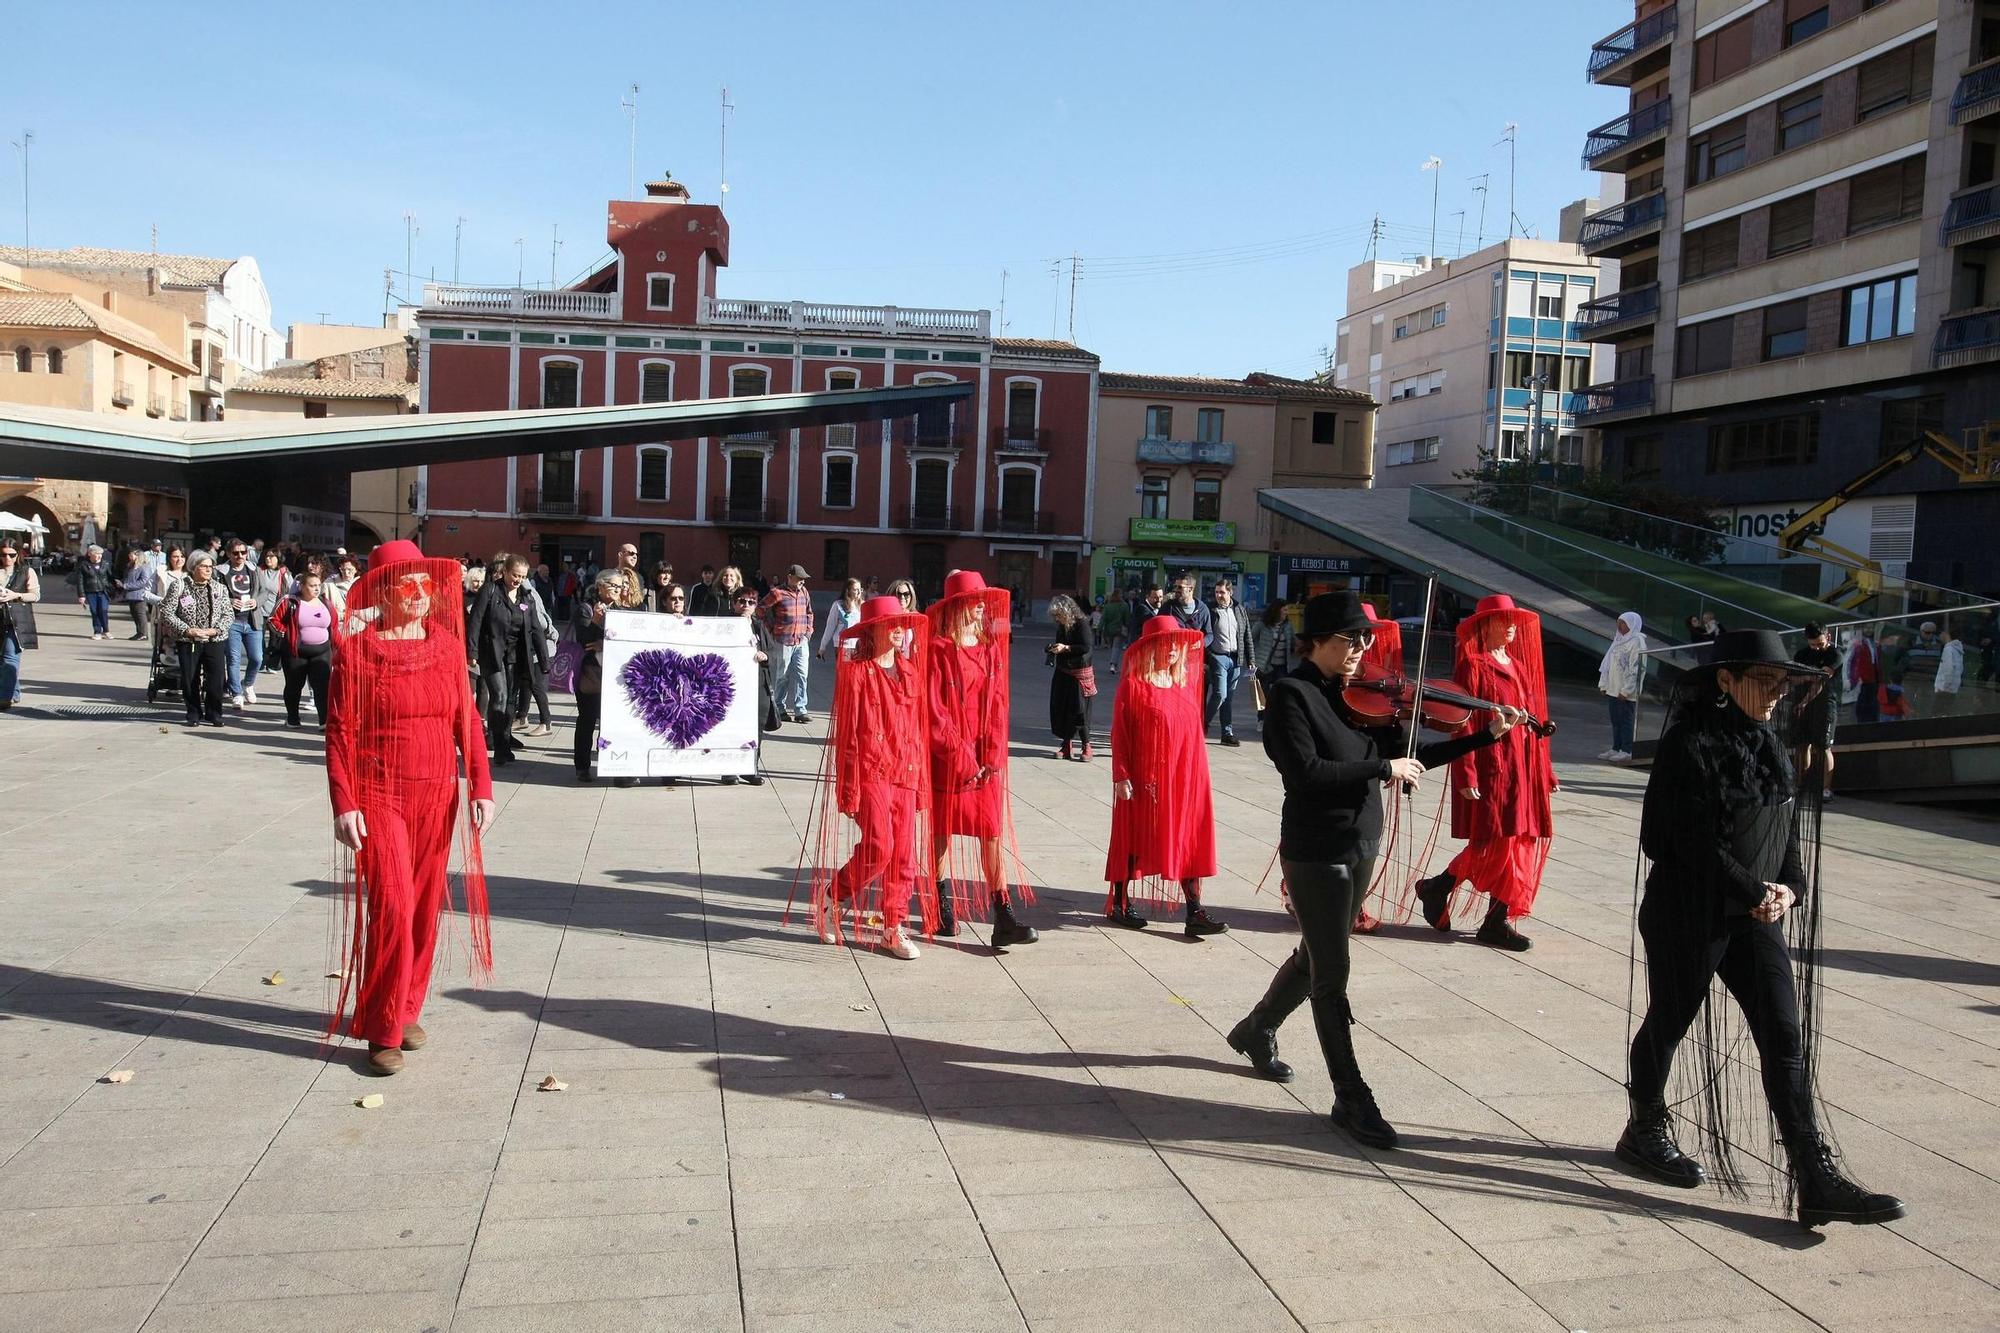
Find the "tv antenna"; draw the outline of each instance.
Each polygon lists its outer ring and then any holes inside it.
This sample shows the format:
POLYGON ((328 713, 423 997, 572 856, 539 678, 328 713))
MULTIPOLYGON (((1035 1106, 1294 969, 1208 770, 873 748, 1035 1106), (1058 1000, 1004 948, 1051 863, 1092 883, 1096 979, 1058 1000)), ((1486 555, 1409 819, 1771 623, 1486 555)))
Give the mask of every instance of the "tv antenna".
POLYGON ((727 177, 727 136, 730 116, 735 108, 729 97, 728 89, 725 84, 720 90, 720 166, 719 205, 726 204, 726 197, 730 188, 727 177))
POLYGON ((460 279, 460 263, 463 225, 467 219, 461 215, 456 218, 454 238, 454 257, 452 277, 453 283, 457 284, 460 279))
POLYGON ((1428 256, 1434 257, 1437 251, 1436 234, 1439 200, 1439 191, 1441 180, 1443 162, 1441 158, 1432 154, 1423 162, 1421 170, 1434 172, 1433 187, 1433 205, 1428 256))
POLYGON ((628 120, 628 199, 636 198, 636 144, 639 86, 635 81, 629 87, 629 96, 620 97, 620 105, 628 120))
POLYGON ((1490 174, 1484 173, 1469 179, 1473 182, 1471 188, 1479 195, 1479 212, 1475 246, 1475 250, 1483 249, 1483 230, 1487 199, 1489 188, 1490 174))
POLYGON ((1519 223, 1515 195, 1518 124, 1511 121, 1503 126, 1503 138, 1494 144, 1505 143, 1509 148, 1509 239, 1513 237, 1515 228, 1519 223))
POLYGON ((410 284, 414 271, 413 253, 415 237, 420 231, 413 212, 406 210, 403 215, 406 226, 406 267, 404 272, 405 282, 405 302, 408 303, 410 296, 410 284))
POLYGON ((559 251, 562 243, 559 237, 559 224, 552 224, 551 270, 550 289, 555 290, 558 285, 558 272, 557 267, 559 251))
POLYGON ((31 131, 24 129, 19 140, 9 142, 21 153, 23 224, 23 249, 29 251, 32 259, 32 246, 30 222, 29 175, 29 162, 30 150, 34 137, 31 131))

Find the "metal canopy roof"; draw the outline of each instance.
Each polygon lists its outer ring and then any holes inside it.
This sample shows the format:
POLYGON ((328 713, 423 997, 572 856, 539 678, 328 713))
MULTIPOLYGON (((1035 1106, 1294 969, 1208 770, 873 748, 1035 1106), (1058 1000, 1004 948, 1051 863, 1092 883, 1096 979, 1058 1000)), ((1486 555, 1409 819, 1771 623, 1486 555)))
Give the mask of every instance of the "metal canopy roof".
POLYGON ((182 486, 222 473, 249 478, 305 473, 334 473, 641 443, 944 414, 952 404, 972 398, 975 384, 952 383, 601 407, 184 424, 0 403, 0 475, 45 476, 126 484, 182 486))

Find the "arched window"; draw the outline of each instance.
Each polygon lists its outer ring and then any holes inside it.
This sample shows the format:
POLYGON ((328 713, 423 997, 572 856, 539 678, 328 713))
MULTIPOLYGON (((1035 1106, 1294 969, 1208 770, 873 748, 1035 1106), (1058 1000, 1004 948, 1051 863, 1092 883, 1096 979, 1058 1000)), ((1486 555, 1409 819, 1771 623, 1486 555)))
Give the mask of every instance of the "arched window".
POLYGON ((32 371, 33 352, 30 348, 24 345, 17 348, 14 355, 15 370, 20 373, 28 373, 32 371))
POLYGON ((581 362, 573 358, 550 357, 541 362, 542 396, 541 406, 546 409, 581 406, 581 362))
POLYGON ((52 346, 46 349, 46 367, 49 374, 63 374, 63 352, 61 348, 52 346))
POLYGON ((638 470, 637 500, 651 502, 664 502, 670 500, 671 449, 666 446, 660 445, 640 446, 637 452, 638 470))
POLYGON ((673 394, 673 363, 665 360, 648 360, 640 362, 640 392, 639 401, 643 403, 671 402, 673 394))

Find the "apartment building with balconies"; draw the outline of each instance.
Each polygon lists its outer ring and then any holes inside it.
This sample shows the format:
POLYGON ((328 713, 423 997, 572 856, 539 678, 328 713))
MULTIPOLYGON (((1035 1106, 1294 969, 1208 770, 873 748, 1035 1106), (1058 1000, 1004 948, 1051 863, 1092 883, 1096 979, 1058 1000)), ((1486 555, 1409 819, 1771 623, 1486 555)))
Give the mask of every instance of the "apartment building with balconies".
POLYGON ((938 596, 950 568, 970 568, 1037 601, 1054 592, 1079 592, 1091 525, 1097 357, 1065 341, 994 338, 988 311, 722 297, 716 281, 730 259, 729 224, 718 206, 694 203, 676 181, 648 183, 646 199, 609 204, 608 242, 615 258, 573 288, 558 290, 428 285, 416 321, 424 412, 639 403, 969 381, 976 394, 934 418, 744 434, 421 467, 416 502, 426 548, 443 552, 531 551, 554 566, 566 557, 604 559, 618 542, 633 541, 645 568, 669 559, 682 574, 726 562, 773 577, 799 562, 824 586, 847 578, 912 578, 925 598, 938 596))
POLYGON ((1593 382, 1595 349, 1581 334, 1585 314, 1616 280, 1616 273, 1569 242, 1510 238, 1457 259, 1371 260, 1348 270, 1346 315, 1337 322, 1333 382, 1379 402, 1373 474, 1376 487, 1443 484, 1492 462, 1541 461, 1552 466, 1581 466, 1590 461, 1591 443, 1578 418, 1583 392, 1593 382))
MULTIPOLYGON (((1627 99, 1622 113, 1586 136, 1583 166, 1625 178, 1624 200, 1585 219, 1579 238, 1588 255, 1621 263, 1620 293, 1585 311, 1585 337, 1610 351, 1613 373, 1590 387, 1581 420, 1602 431, 1604 468, 1616 475, 1710 498, 1746 534, 1766 534, 1929 429, 1952 437, 2000 413, 2000 197, 2000 0, 1640 0, 1632 22, 1593 46, 1585 76, 1627 99)), ((2000 520, 2000 488, 1969 484, 1941 462, 1920 459, 1861 499, 1870 557, 1912 578, 1966 588, 2000 585, 1990 532, 2000 520)))
POLYGON ((1231 579, 1245 605, 1262 606, 1290 557, 1331 547, 1317 533, 1278 540, 1274 524, 1285 523, 1257 504, 1257 491, 1274 486, 1368 487, 1376 405, 1364 393, 1258 372, 1239 379, 1106 373, 1099 377, 1095 550, 1091 563, 1091 593, 1101 596, 1115 586, 1135 593, 1148 583, 1193 573, 1205 595, 1221 577, 1231 579))

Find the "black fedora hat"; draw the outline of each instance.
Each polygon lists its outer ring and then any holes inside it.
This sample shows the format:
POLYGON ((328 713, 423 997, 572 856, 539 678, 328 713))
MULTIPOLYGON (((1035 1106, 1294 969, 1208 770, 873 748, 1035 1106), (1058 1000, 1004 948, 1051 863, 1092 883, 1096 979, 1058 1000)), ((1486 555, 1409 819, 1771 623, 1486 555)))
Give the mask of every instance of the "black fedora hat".
POLYGON ((1792 660, 1779 633, 1769 629, 1739 629, 1724 631, 1710 646, 1702 667, 1710 670, 1726 667, 1734 671, 1761 666, 1779 668, 1798 676, 1823 677, 1828 673, 1792 660))
POLYGON ((1331 634, 1349 634, 1375 630, 1375 623, 1369 616, 1359 595, 1351 590, 1318 594, 1304 604, 1301 617, 1300 638, 1314 638, 1331 634))

